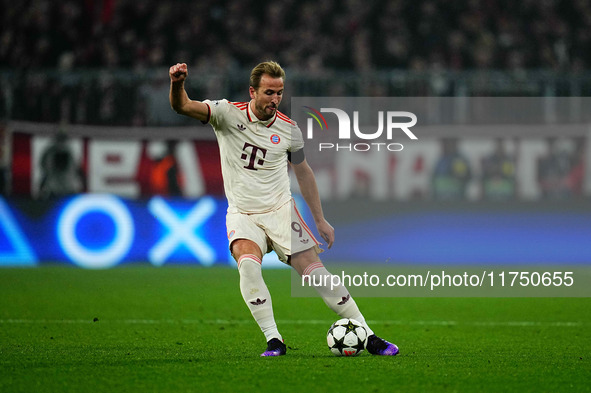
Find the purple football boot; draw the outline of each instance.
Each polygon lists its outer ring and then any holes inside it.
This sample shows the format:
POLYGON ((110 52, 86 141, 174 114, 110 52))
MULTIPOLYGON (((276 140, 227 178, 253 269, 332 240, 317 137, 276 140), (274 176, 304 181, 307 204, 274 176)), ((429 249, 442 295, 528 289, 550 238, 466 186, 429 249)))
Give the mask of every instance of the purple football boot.
POLYGON ((374 355, 389 356, 393 356, 398 354, 399 350, 397 346, 373 334, 373 335, 369 336, 367 342, 366 348, 369 353, 374 355))
POLYGON ((261 354, 262 357, 273 356, 278 356, 285 355, 286 353, 286 346, 283 342, 276 338, 274 338, 268 341, 268 345, 266 351, 261 354))

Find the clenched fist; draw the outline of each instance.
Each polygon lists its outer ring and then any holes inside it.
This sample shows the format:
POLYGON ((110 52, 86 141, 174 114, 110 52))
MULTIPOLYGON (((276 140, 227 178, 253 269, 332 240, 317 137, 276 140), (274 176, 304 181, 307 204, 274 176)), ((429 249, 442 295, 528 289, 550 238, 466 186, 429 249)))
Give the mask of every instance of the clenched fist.
POLYGON ((169 71, 169 75, 172 82, 181 82, 185 80, 188 74, 188 71, 187 64, 183 63, 177 63, 177 64, 170 67, 169 71))

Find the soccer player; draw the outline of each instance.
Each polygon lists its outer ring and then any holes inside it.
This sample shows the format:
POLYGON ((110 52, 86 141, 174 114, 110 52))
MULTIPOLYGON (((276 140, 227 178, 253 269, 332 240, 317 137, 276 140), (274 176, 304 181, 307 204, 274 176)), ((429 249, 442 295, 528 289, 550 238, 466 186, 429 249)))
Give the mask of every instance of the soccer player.
MULTIPOLYGON (((261 266, 263 255, 273 249, 280 259, 292 267, 301 275, 322 278, 324 283, 330 283, 330 273, 326 270, 318 256, 321 251, 319 244, 299 214, 291 196, 287 166, 289 162, 295 174, 303 196, 314 218, 318 232, 330 248, 334 241, 334 229, 324 218, 314 175, 304 156, 302 134, 297 124, 277 110, 284 91, 285 72, 275 61, 259 63, 251 72, 249 92, 251 100, 247 102, 231 102, 225 99, 197 101, 189 98, 184 88, 184 82, 188 75, 187 64, 176 64, 169 68, 170 83, 170 105, 177 113, 192 117, 212 126, 218 140, 225 193, 229 204, 226 221, 230 250, 237 263, 240 279, 240 288, 244 301, 267 339, 267 348, 260 356, 278 356, 286 354, 286 346, 275 322, 270 294, 262 277, 261 266)), ((343 285, 336 287, 315 287, 327 305, 342 318, 352 318, 362 323, 368 332, 367 351, 376 355, 397 355, 398 347, 376 336, 367 324, 364 317, 343 285)))

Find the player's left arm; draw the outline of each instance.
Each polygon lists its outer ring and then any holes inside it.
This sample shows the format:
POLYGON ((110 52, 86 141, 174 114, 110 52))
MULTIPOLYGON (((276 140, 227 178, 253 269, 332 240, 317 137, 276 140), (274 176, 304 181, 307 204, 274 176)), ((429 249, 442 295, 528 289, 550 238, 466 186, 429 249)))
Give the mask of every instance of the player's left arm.
POLYGON ((335 238, 334 228, 328 223, 324 216, 314 173, 304 157, 303 161, 296 163, 292 161, 291 164, 293 170, 296 176, 302 195, 308 206, 313 216, 318 231, 320 235, 327 243, 328 248, 331 248, 335 238))

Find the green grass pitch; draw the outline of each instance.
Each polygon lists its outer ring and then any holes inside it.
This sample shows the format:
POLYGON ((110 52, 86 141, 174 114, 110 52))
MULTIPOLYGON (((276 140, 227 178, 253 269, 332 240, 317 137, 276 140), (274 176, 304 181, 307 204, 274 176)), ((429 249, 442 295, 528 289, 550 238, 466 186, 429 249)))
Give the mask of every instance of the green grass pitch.
POLYGON ((319 298, 295 298, 290 296, 290 272, 286 270, 266 270, 264 274, 273 297, 276 320, 289 348, 287 355, 279 358, 259 358, 265 347, 264 339, 239 294, 237 272, 232 268, 154 267, 138 265, 99 271, 91 271, 68 267, 50 266, 32 269, 0 269, 0 392, 255 392, 338 392, 447 391, 484 392, 514 391, 523 392, 591 391, 591 300, 587 298, 356 298, 357 303, 377 333, 400 346, 401 354, 392 358, 376 357, 365 353, 355 358, 337 358, 330 353, 326 345, 325 336, 330 324, 337 319, 319 298))

